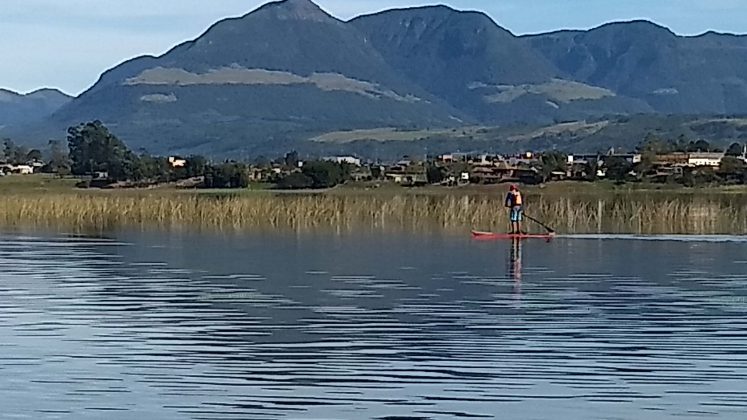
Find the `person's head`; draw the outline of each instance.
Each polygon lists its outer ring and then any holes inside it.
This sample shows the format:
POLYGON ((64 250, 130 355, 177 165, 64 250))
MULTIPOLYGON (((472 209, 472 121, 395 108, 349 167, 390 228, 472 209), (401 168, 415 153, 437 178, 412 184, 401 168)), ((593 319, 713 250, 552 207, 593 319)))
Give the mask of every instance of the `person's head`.
POLYGON ((511 184, 509 188, 509 191, 513 192, 518 191, 518 186, 515 184, 511 184))

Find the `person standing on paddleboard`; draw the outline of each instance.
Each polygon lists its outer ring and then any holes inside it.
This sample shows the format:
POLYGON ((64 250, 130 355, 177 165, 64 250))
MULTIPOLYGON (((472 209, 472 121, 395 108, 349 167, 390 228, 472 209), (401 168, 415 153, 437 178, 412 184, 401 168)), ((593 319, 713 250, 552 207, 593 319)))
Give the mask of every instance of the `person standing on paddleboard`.
POLYGON ((522 234, 521 225, 523 218, 523 203, 524 205, 523 197, 517 185, 514 184, 509 187, 509 191, 506 197, 505 206, 510 209, 510 218, 512 230, 511 234, 522 234))

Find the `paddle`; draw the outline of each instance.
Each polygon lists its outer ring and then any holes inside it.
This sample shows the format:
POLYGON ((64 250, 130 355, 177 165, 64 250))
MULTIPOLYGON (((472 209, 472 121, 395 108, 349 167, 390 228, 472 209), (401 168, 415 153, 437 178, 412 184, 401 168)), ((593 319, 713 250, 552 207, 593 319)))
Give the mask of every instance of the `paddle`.
POLYGON ((554 234, 555 232, 555 230, 549 227, 540 221, 524 213, 524 217, 537 223, 543 227, 549 232, 547 233, 554 234))

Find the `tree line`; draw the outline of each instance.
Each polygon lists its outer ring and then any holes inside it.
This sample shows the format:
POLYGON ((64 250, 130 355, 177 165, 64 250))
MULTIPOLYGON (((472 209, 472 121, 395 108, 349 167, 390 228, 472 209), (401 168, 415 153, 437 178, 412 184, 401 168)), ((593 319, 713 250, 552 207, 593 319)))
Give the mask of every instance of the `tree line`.
POLYGON ((210 163, 204 156, 192 155, 187 157, 183 165, 174 166, 167 157, 153 156, 145 153, 137 154, 132 151, 99 121, 94 121, 69 128, 67 137, 71 175, 80 176, 92 176, 101 175, 108 182, 119 182, 123 181, 157 183, 171 182, 200 177, 204 178, 202 186, 208 188, 244 188, 250 185, 246 165, 236 162, 210 163))
MULTIPOLYGON (((101 184, 120 182, 154 184, 201 178, 200 186, 208 188, 246 188, 249 184, 252 167, 245 163, 229 161, 214 163, 199 155, 186 156, 184 165, 173 165, 168 158, 133 152, 100 121, 93 121, 69 128, 67 132, 67 149, 60 141, 50 141, 45 154, 37 149, 27 149, 7 139, 3 142, 2 159, 7 163, 18 165, 34 161, 47 161, 41 171, 65 175, 98 177, 101 184)), ((606 156, 600 161, 588 161, 584 172, 586 181, 596 181, 598 170, 603 166, 607 178, 618 182, 641 181, 656 175, 655 162, 657 155, 682 152, 724 152, 704 140, 690 141, 682 137, 673 140, 665 139, 649 134, 637 148, 642 157, 641 162, 635 164, 619 156, 606 156)), ((283 189, 328 188, 349 181, 354 168, 348 164, 324 161, 301 162, 298 153, 290 152, 282 159, 264 162, 267 168, 271 163, 283 170, 267 174, 264 180, 283 189)), ((659 180, 665 182, 675 182, 690 186, 712 183, 747 183, 747 167, 742 159, 743 145, 735 142, 727 148, 720 168, 683 168, 682 172, 659 180)), ((557 151, 548 151, 540 154, 537 168, 540 182, 550 181, 554 172, 567 171, 567 155, 557 151)), ((438 183, 449 176, 448 169, 427 161, 423 167, 428 183, 438 183)), ((377 168, 371 168, 372 178, 382 176, 374 173, 377 168)))
POLYGON ((676 139, 665 139, 649 133, 636 149, 641 155, 641 161, 635 164, 623 158, 614 156, 604 160, 607 178, 611 179, 620 183, 648 179, 657 182, 682 184, 689 187, 713 184, 742 184, 747 183, 747 165, 743 159, 744 145, 734 142, 725 150, 715 146, 704 140, 688 141, 683 135, 676 139), (681 173, 673 173, 661 176, 656 170, 658 156, 664 155, 692 153, 710 153, 724 153, 724 155, 718 167, 692 167, 686 166, 681 168, 681 173))
MULTIPOLYGON (((199 186, 206 188, 245 188, 249 186, 251 166, 245 163, 232 161, 213 163, 198 155, 187 156, 183 165, 173 165, 169 158, 133 152, 100 121, 93 121, 71 127, 67 131, 67 149, 60 141, 50 141, 46 154, 37 149, 28 150, 6 138, 1 156, 5 162, 15 165, 25 164, 34 161, 47 161, 41 171, 63 175, 71 175, 90 178, 86 185, 103 186, 120 182, 132 183, 136 185, 164 183, 200 178, 199 186)), ((309 162, 300 169, 298 152, 291 152, 276 163, 285 167, 283 172, 269 175, 267 180, 281 188, 295 189, 302 188, 327 188, 350 180, 351 166, 333 162, 317 161, 309 162)))

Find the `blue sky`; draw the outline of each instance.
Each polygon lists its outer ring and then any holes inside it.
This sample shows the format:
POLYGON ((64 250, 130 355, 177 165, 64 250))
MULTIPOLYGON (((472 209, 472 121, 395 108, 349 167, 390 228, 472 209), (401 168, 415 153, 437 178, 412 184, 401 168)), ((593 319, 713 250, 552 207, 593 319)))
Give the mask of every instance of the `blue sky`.
MULTIPOLYGON (((161 54, 179 42, 197 37, 211 24, 225 17, 242 15, 267 2, 262 0, 3 0, 0 9, 0 87, 25 93, 43 87, 55 87, 71 94, 78 94, 96 81, 101 72, 129 58, 144 54, 161 54)), ((317 0, 319 5, 334 16, 344 19, 389 8, 441 3, 460 9, 483 10, 499 24, 517 34, 535 33, 567 28, 586 29, 608 22, 641 18, 651 20, 668 27, 678 34, 688 35, 699 34, 709 30, 742 34, 747 33, 747 0, 445 0, 441 1, 399 0, 317 0)))

